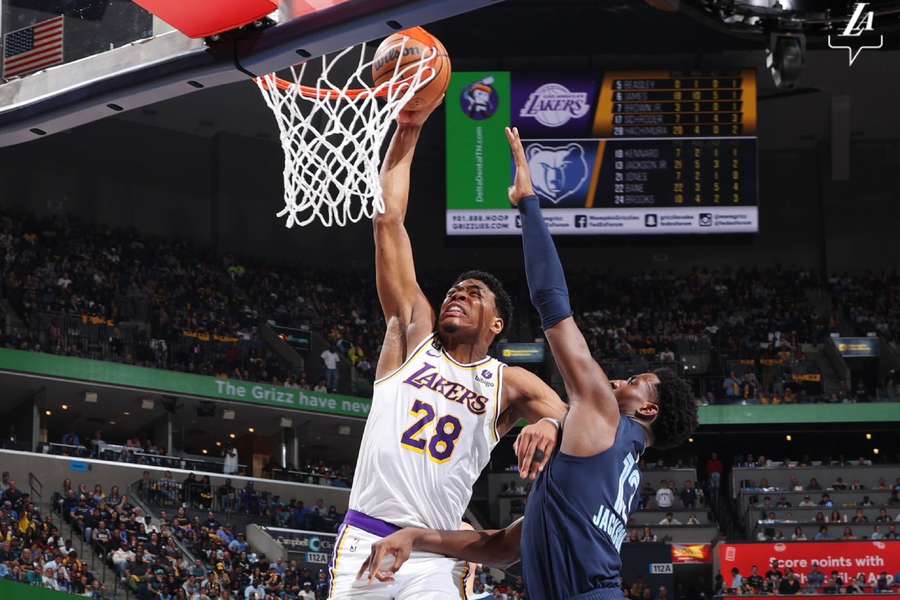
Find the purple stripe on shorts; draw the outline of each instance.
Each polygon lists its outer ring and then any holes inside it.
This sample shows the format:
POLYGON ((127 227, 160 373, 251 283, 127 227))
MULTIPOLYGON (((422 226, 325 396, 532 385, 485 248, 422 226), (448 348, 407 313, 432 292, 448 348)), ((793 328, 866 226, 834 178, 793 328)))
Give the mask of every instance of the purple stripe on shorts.
POLYGON ((344 524, 355 527, 373 535, 381 537, 386 537, 399 530, 399 527, 354 510, 348 510, 345 517, 344 524))

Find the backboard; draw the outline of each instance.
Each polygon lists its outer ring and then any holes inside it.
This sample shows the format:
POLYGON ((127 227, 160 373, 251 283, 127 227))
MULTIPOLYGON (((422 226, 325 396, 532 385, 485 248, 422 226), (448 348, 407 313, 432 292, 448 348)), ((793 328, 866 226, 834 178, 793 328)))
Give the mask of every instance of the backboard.
POLYGON ((428 23, 492 4, 499 0, 241 0, 57 0, 0 0, 0 30, 4 44, 0 76, 0 147, 26 142, 114 114, 210 87, 244 80, 286 68, 300 61, 337 51, 361 42, 382 38, 397 30, 428 23), (221 7, 226 4, 259 7, 268 3, 277 9, 237 30, 226 31, 207 38, 189 36, 173 26, 193 35, 212 33, 222 28, 215 18, 206 20, 196 6, 221 7), (149 7, 159 14, 168 9, 169 23, 148 11, 149 7))

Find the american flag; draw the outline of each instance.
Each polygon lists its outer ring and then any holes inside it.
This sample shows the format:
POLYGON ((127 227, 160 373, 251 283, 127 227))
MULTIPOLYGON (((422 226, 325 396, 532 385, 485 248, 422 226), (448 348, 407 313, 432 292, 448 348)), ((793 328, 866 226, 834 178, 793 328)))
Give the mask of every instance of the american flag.
POLYGON ((21 76, 63 62, 63 16, 59 16, 7 33, 4 37, 3 76, 8 79, 14 76, 21 76))

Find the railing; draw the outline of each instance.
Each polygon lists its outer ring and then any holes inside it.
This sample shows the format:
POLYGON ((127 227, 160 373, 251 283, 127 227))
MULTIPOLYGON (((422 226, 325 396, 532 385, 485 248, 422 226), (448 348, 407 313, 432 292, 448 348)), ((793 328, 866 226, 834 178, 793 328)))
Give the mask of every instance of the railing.
POLYGON ((89 569, 104 585, 103 599, 121 600, 123 591, 125 600, 130 600, 130 591, 128 586, 121 582, 121 576, 108 567, 106 558, 98 558, 96 550, 85 537, 85 531, 76 529, 73 522, 69 521, 61 508, 61 504, 52 503, 50 513, 56 512, 59 517, 59 530, 61 535, 66 525, 69 529, 69 538, 78 543, 78 556, 88 565, 86 558, 89 555, 89 569), (110 595, 106 585, 107 575, 110 571, 113 575, 113 588, 110 595), (85 554, 85 545, 87 545, 90 553, 85 554))
MULTIPOLYGON (((129 487, 130 495, 135 504, 143 511, 145 515, 151 515, 158 519, 160 518, 152 509, 146 497, 141 491, 140 481, 132 483, 129 487)), ((179 537, 173 535, 172 537, 181 553, 192 563, 197 559, 186 546, 179 537)))
MULTIPOLYGON (((126 446, 104 443, 96 457, 86 446, 51 442, 40 445, 38 451, 47 454, 88 458, 89 457, 110 462, 114 462, 146 465, 208 473, 219 474, 224 474, 224 461, 211 459, 199 459, 187 457, 156 454, 127 448, 126 446)), ((238 472, 234 475, 247 473, 247 464, 237 464, 238 472)))
POLYGON ((333 487, 350 487, 350 482, 347 478, 339 476, 287 469, 274 468, 272 471, 272 478, 281 481, 288 481, 318 485, 325 485, 333 487), (332 482, 339 482, 343 485, 336 485, 332 482))
POLYGON ((823 355, 827 358, 833 369, 846 389, 851 390, 851 373, 848 365, 838 350, 834 339, 829 337, 823 348, 823 355))
POLYGON ((28 484, 30 496, 33 503, 39 506, 43 504, 43 485, 39 478, 29 471, 28 476, 28 484))

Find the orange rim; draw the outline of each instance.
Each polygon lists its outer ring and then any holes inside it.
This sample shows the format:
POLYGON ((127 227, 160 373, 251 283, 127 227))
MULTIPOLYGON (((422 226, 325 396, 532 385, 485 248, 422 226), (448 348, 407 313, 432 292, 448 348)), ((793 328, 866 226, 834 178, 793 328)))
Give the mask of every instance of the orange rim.
MULTIPOLYGON (((392 86, 384 86, 373 94, 372 90, 360 88, 352 88, 345 90, 322 89, 311 86, 299 85, 278 77, 274 77, 274 86, 284 91, 292 89, 297 89, 302 96, 310 98, 331 99, 339 99, 345 97, 354 100, 361 97, 372 95, 383 98, 387 96, 392 86)), ((406 86, 415 77, 413 76, 407 78, 400 80, 393 84, 395 86, 406 86)), ((270 90, 270 84, 268 79, 260 76, 259 81, 263 87, 270 90)), ((432 68, 426 65, 425 69, 432 68)))
MULTIPOLYGON (((337 99, 344 97, 354 99, 372 94, 371 90, 359 88, 354 88, 340 91, 329 89, 322 89, 310 86, 296 84, 275 76, 274 83, 275 87, 284 91, 292 89, 297 89, 302 96, 310 98, 318 98, 337 99)), ((385 88, 373 94, 377 97, 386 97, 389 89, 385 88)), ((268 79, 264 78, 259 78, 261 85, 267 89, 270 89, 270 84, 268 79)))

